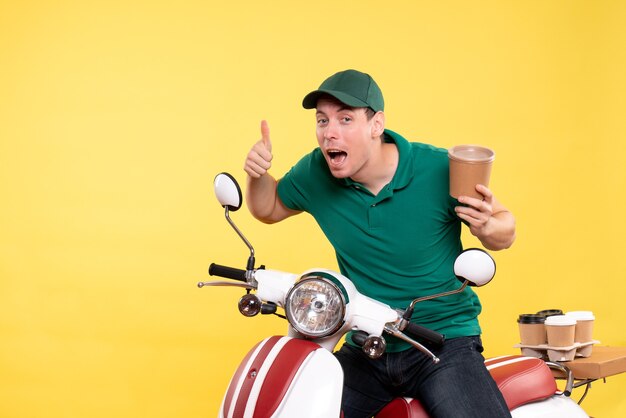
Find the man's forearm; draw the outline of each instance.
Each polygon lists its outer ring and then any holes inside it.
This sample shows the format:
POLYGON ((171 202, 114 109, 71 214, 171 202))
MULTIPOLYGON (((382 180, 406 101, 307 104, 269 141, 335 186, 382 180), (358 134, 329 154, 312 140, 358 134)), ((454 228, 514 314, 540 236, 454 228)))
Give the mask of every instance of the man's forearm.
POLYGON ((246 202, 251 213, 254 217, 263 222, 272 222, 271 218, 276 202, 276 193, 277 182, 268 172, 258 178, 254 178, 247 176, 246 202))

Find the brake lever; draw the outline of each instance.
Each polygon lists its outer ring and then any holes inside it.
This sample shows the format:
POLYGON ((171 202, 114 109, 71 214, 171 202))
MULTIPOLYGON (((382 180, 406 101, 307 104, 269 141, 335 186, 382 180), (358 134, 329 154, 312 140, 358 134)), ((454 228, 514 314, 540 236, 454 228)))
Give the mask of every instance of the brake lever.
POLYGON ((256 285, 249 283, 230 282, 224 281, 213 281, 211 282, 198 282, 197 285, 200 288, 207 286, 213 286, 236 287, 241 287, 250 290, 256 289, 257 287, 256 285))
POLYGON ((436 356, 428 349, 423 345, 409 337, 400 331, 396 328, 386 323, 384 330, 388 333, 412 345, 423 353, 429 356, 434 364, 440 363, 440 359, 436 356))

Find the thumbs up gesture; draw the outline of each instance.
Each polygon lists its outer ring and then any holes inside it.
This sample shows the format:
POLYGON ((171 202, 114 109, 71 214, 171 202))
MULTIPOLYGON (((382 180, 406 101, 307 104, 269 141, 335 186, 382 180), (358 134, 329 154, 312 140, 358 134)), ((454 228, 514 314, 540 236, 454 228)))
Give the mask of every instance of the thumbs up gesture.
POLYGON ((273 157, 271 150, 272 150, 269 127, 267 121, 263 120, 261 123, 261 139, 253 145, 246 158, 244 166, 244 170, 251 178, 259 178, 268 172, 271 166, 271 161, 273 157))

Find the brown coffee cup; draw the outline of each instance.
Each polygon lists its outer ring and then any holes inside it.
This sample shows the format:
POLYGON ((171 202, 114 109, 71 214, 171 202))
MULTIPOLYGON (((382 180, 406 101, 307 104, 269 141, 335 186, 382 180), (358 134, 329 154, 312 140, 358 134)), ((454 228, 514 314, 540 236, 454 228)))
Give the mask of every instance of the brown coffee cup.
POLYGON ((560 309, 545 309, 547 310, 543 310, 536 313, 539 315, 541 315, 545 317, 556 315, 562 315, 565 313, 560 309))
POLYGON ((567 316, 573 317, 576 321, 575 338, 575 342, 584 343, 589 342, 593 340, 593 328, 595 317, 591 311, 571 311, 566 313, 567 316))
POLYGON ((555 315, 545 318, 545 326, 547 334, 548 347, 569 347, 574 345, 575 339, 576 320, 570 316, 562 315, 555 315))
POLYGON ((521 314, 517 319, 520 337, 520 341, 522 345, 537 346, 544 344, 546 344, 547 340, 546 330, 544 325, 545 317, 537 314, 521 314))
POLYGON ((474 189, 478 183, 488 187, 491 172, 492 164, 495 158, 495 152, 488 148, 476 145, 459 145, 453 147, 448 150, 449 162, 450 188, 449 192, 452 197, 457 198, 462 195, 482 199, 482 196, 474 189))

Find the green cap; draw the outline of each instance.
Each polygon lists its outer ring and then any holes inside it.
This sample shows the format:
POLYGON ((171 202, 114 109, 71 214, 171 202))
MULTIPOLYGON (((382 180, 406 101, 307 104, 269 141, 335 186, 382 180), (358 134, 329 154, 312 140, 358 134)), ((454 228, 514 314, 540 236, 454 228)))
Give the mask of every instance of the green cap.
POLYGON ((312 109, 316 107, 319 97, 325 94, 332 96, 341 102, 352 107, 365 107, 370 108, 376 112, 384 110, 384 101, 382 93, 379 87, 370 75, 351 69, 339 72, 326 79, 320 86, 318 90, 313 91, 304 97, 302 104, 305 109, 312 109))

